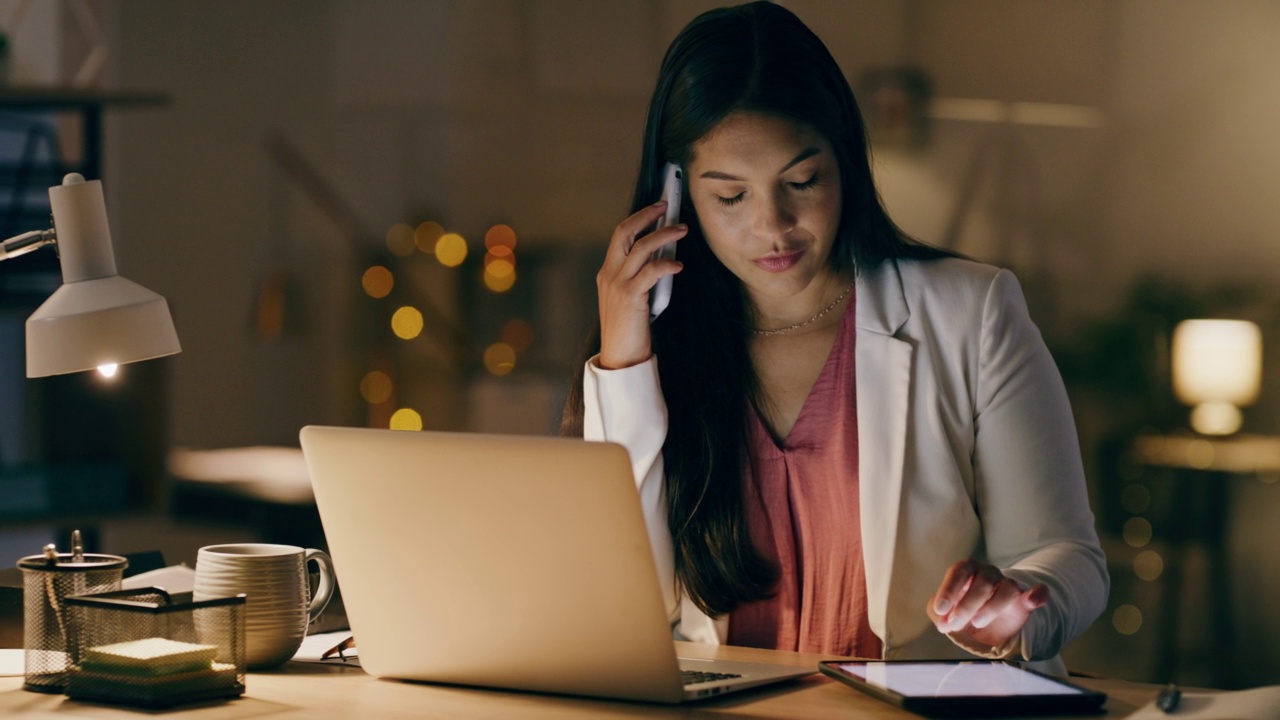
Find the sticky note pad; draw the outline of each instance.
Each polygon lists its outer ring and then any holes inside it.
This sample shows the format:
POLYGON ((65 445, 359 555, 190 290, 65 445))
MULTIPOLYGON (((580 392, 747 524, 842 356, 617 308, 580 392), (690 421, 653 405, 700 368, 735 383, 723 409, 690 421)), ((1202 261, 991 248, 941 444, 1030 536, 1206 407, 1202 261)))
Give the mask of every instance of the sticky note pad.
POLYGON ((188 671, 200 667, 210 667, 217 652, 217 646, 181 642, 159 637, 143 639, 90 648, 86 650, 83 660, 84 665, 100 672, 115 670, 123 674, 140 675, 158 675, 188 671))

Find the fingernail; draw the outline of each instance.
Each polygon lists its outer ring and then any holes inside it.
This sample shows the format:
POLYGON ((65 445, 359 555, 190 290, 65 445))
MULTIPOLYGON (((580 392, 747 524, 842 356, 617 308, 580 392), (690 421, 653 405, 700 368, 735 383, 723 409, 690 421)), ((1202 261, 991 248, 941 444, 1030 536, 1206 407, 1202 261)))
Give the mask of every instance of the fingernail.
POLYGON ((935 613, 941 616, 946 614, 951 608, 951 601, 947 599, 943 599, 935 604, 935 613))

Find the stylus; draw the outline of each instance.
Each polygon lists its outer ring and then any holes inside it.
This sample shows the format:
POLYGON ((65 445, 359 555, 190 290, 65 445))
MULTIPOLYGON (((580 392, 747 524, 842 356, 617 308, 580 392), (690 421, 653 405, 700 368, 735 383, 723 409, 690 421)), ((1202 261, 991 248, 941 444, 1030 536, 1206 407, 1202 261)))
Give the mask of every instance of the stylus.
POLYGON ((1155 701, 1156 706, 1163 712, 1167 714, 1171 714, 1175 712, 1179 705, 1181 697, 1181 692, 1176 684, 1171 683, 1161 690, 1155 701))

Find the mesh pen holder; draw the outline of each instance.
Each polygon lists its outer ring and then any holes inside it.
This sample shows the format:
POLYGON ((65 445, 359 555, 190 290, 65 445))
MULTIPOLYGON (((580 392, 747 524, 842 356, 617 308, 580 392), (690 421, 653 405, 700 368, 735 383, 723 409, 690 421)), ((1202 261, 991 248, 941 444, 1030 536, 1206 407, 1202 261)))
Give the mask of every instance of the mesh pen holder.
POLYGON ((18 566, 24 574, 24 650, 25 674, 24 689, 41 692, 60 693, 65 691, 69 670, 75 662, 73 654, 79 627, 68 614, 64 601, 70 596, 119 590, 127 560, 120 556, 89 553, 76 557, 69 553, 59 553, 55 562, 42 554, 19 559, 18 566))
POLYGON ((190 702, 241 696, 245 689, 245 595, 173 604, 165 591, 156 587, 67 598, 67 608, 81 629, 77 635, 76 664, 70 672, 66 692, 73 699, 130 704, 154 709, 190 702))

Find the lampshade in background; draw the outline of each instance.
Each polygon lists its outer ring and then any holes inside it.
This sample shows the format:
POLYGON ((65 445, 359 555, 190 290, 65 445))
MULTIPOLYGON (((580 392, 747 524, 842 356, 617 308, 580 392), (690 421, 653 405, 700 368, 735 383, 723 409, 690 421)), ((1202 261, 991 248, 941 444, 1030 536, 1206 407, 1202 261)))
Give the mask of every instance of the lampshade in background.
POLYGON ((1175 328, 1172 345, 1172 370, 1174 390, 1180 402, 1193 406, 1190 425, 1199 433, 1213 435, 1228 435, 1240 429, 1242 419, 1239 407, 1253 404, 1260 390, 1262 342, 1261 331, 1253 322, 1237 320, 1197 319, 1182 322, 1175 328))
POLYGON ((78 173, 67 174, 62 185, 49 189, 51 205, 64 284, 47 299, 26 322, 27 377, 32 378, 75 372, 161 357, 181 350, 165 298, 117 274, 101 181, 86 181, 78 173))

